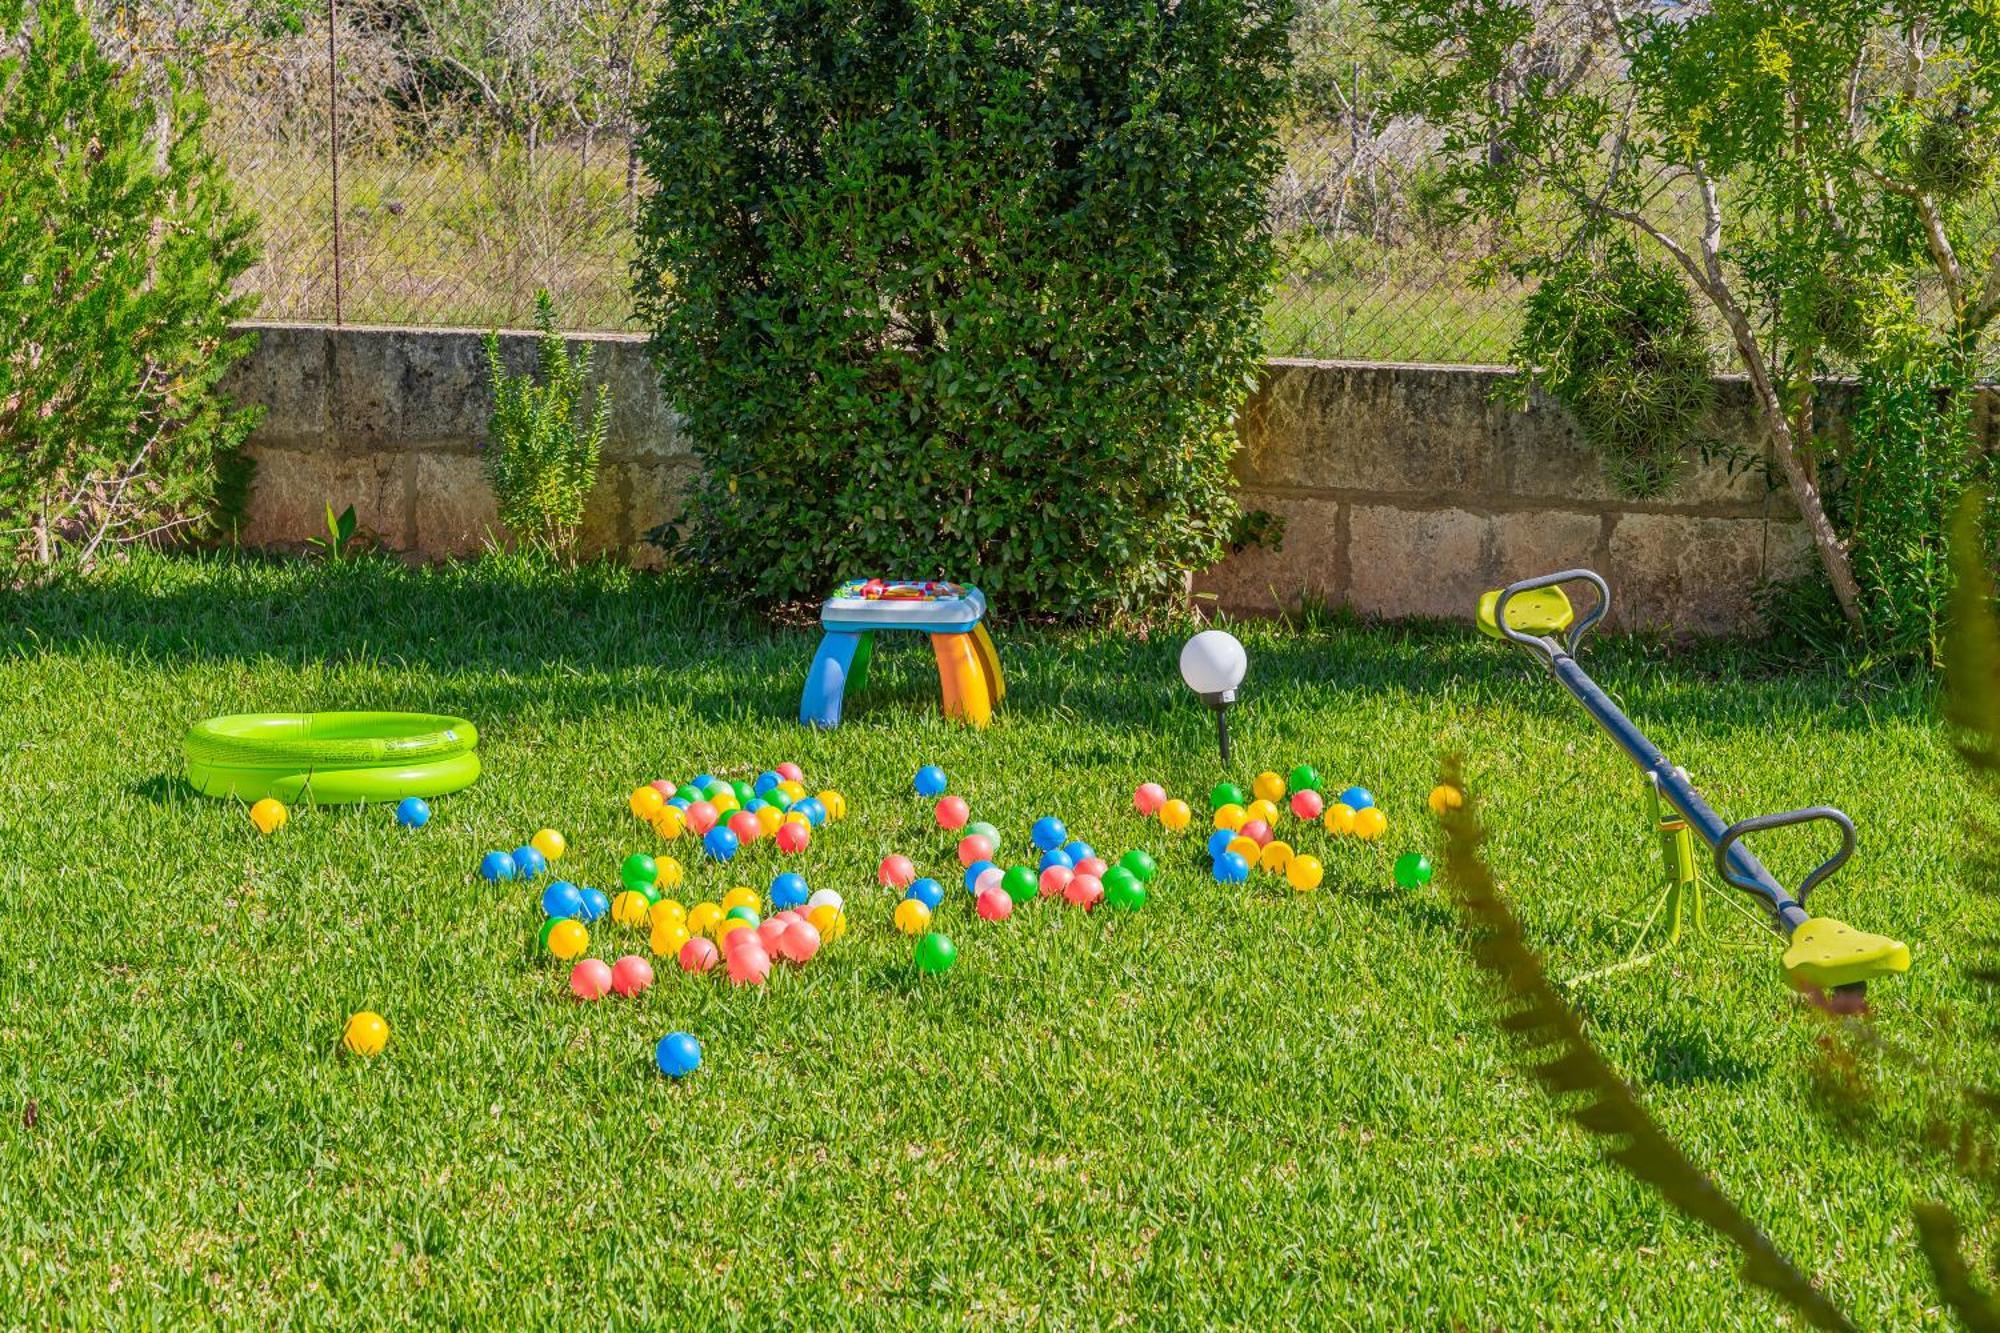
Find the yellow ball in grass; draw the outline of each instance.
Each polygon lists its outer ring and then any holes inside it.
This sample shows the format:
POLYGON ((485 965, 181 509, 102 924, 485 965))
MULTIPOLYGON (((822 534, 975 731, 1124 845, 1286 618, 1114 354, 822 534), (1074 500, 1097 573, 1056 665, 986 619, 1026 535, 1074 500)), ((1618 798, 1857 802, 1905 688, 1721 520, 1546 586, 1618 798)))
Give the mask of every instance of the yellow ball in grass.
POLYGON ((1250 803, 1245 809, 1246 820, 1261 820, 1268 826, 1274 827, 1278 819, 1278 808, 1272 800, 1259 799, 1250 803))
POLYGON ((773 836, 784 823, 784 814, 776 806, 767 804, 762 806, 754 813, 759 825, 761 836, 773 836))
POLYGON ((665 957, 676 957, 682 947, 692 936, 685 925, 677 921, 669 921, 655 925, 650 934, 649 945, 655 955, 665 957))
POLYGON ((651 821, 665 805, 664 799, 657 790, 649 786, 643 786, 633 790, 628 800, 628 806, 632 814, 639 819, 651 821))
POLYGON ((835 821, 843 820, 847 814, 847 803, 845 797, 837 790, 828 789, 818 793, 816 797, 826 809, 828 819, 835 821))
POLYGON ((789 800, 795 802, 804 797, 806 793, 802 783, 791 779, 786 779, 777 784, 777 789, 785 793, 789 800))
POLYGON ((1257 863, 1262 870, 1270 873, 1281 874, 1285 873, 1294 858, 1294 849, 1286 842, 1274 839, 1263 847, 1257 863))
POLYGON ((250 807, 249 818, 260 833, 269 834, 284 826, 288 822, 289 813, 284 804, 273 798, 267 797, 256 802, 250 807))
POLYGON ((1274 772, 1266 771, 1257 776, 1253 782, 1253 794, 1257 799, 1273 803, 1285 797, 1287 785, 1286 778, 1274 772))
POLYGON ((1327 808, 1322 819, 1323 826, 1327 833, 1336 837, 1349 836, 1355 832, 1356 812, 1344 803, 1337 802, 1327 808))
POLYGON ((1255 865, 1259 862, 1263 849, 1261 844, 1246 836, 1239 835, 1231 840, 1226 849, 1243 857, 1248 864, 1255 865))
POLYGON ((900 932, 912 936, 922 934, 928 929, 932 915, 930 910, 920 899, 906 898, 898 903, 893 915, 894 924, 900 932))
POLYGON ((738 886, 729 890, 721 900, 721 906, 724 913, 736 907, 747 907, 755 909, 761 905, 760 896, 753 890, 746 886, 738 886))
POLYGON ((749 928, 750 923, 742 918, 733 916, 725 916, 716 923, 714 937, 719 942, 726 940, 728 936, 736 930, 749 928))
POLYGON ((1192 811, 1187 801, 1172 798, 1163 804, 1158 813, 1159 822, 1170 832, 1182 832, 1188 828, 1192 819, 1192 811))
POLYGON ((644 893, 628 890, 618 894, 613 903, 612 912, 614 921, 625 926, 637 928, 648 924, 651 904, 644 893))
POLYGON ((1243 807, 1233 803, 1225 803, 1216 809, 1214 815, 1214 827, 1219 830, 1237 831, 1246 822, 1248 817, 1243 807))
POLYGON ((808 913, 808 920, 818 931, 823 942, 830 943, 841 937, 846 931, 846 920, 843 912, 829 903, 825 903, 813 909, 808 913))
POLYGON ((690 931, 696 934, 713 937, 716 924, 724 918, 723 909, 713 902, 702 902, 690 909, 686 916, 685 923, 690 931))
POLYGON ((1324 873, 1322 864, 1317 858, 1307 855, 1292 857, 1285 869, 1285 876, 1291 887, 1300 892, 1308 892, 1317 888, 1323 881, 1324 873))
POLYGON ((687 910, 679 901, 669 898, 663 898, 650 904, 648 911, 648 922, 655 931, 666 924, 685 924, 688 915, 687 910))
POLYGON ((656 858, 655 885, 662 888, 672 888, 681 884, 685 877, 684 869, 678 860, 669 856, 656 858))
POLYGON ((566 839, 562 833, 550 828, 544 828, 537 831, 530 840, 531 845, 552 863, 561 859, 567 848, 566 839))
POLYGON ((1441 817, 1451 811, 1463 808, 1465 800, 1463 792, 1456 787, 1448 784, 1440 784, 1432 789, 1427 798, 1427 803, 1432 813, 1441 817))
POLYGON ((1381 837, 1386 830, 1387 820, 1379 808, 1370 806, 1355 813, 1353 831, 1355 836, 1364 840, 1374 840, 1381 837))
POLYGON ((370 1010, 362 1010, 351 1015, 343 1029, 342 1044, 355 1055, 370 1058, 377 1056, 385 1049, 390 1030, 385 1020, 380 1014, 370 1010))
POLYGON ((710 799, 710 803, 719 813, 726 814, 736 811, 739 807, 739 803, 733 793, 726 791, 719 791, 710 799))
POLYGON ((589 932, 581 923, 573 919, 562 919, 549 924, 547 935, 547 946, 552 954, 561 961, 570 961, 583 954, 589 946, 589 932))
POLYGON ((681 810, 672 806, 663 806, 653 817, 651 822, 657 836, 666 841, 672 841, 681 837, 685 829, 685 820, 681 810))

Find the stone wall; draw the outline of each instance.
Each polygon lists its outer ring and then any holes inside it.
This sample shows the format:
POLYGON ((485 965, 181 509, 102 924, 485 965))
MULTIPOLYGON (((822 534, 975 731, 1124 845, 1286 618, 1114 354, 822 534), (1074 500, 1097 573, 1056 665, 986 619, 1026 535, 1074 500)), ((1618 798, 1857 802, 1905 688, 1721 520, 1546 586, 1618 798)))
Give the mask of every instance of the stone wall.
MULTIPOLYGON (((1241 417, 1243 447, 1235 464, 1246 503, 1287 520, 1281 544, 1236 555, 1197 580, 1197 589, 1237 612, 1277 611, 1312 599, 1377 616, 1465 616, 1484 587, 1580 563, 1604 572, 1616 593, 1615 623, 1712 632, 1749 627, 1755 587, 1811 569, 1811 547, 1783 492, 1770 486, 1750 393, 1740 381, 1724 381, 1713 431, 1736 461, 1691 464, 1669 495, 1642 504, 1617 497, 1562 410, 1544 401, 1518 412, 1493 401, 1500 368, 1276 361, 1241 417)), ((257 464, 245 537, 254 544, 291 545, 321 533, 325 504, 355 505, 360 523, 388 548, 433 558, 473 552, 498 531, 478 452, 489 408, 480 335, 472 332, 265 324, 257 350, 232 376, 233 393, 268 410, 250 445, 257 464)), ((584 534, 588 549, 626 552, 641 564, 657 557, 638 539, 673 514, 695 461, 662 399, 641 338, 602 334, 575 340, 593 351, 595 377, 613 387, 614 407, 601 481, 591 501, 584 534)), ((532 336, 505 335, 503 355, 517 371, 532 365, 532 336)))

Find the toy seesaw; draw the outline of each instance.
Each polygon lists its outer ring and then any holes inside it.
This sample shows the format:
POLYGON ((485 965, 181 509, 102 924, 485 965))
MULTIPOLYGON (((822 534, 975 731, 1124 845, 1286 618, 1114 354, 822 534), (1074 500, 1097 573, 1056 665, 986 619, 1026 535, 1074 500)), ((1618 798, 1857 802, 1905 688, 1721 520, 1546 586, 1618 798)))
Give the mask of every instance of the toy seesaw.
POLYGON ((1531 651, 1647 777, 1667 862, 1667 891, 1632 948, 1635 956, 1592 977, 1637 966, 1649 959, 1635 955, 1663 911, 1668 919, 1669 943, 1678 936, 1687 899, 1692 897, 1699 926, 1701 903, 1690 833, 1712 848, 1715 870, 1726 884, 1760 901, 1769 924, 1787 943, 1781 962, 1795 985, 1859 995, 1870 980, 1908 970, 1910 950, 1897 940, 1856 930, 1833 918, 1811 916, 1804 904, 1810 892, 1840 869, 1855 849, 1855 829, 1848 816, 1833 806, 1814 806, 1727 823, 1693 786, 1685 770, 1672 764, 1594 682, 1575 659, 1582 639, 1608 612, 1610 591, 1606 581, 1592 570, 1574 569, 1517 582, 1481 597, 1477 618, 1481 632, 1513 642, 1531 651), (1808 823, 1830 823, 1840 832, 1840 849, 1802 879, 1795 893, 1787 890, 1743 842, 1752 833, 1808 823), (1561 584, 1588 583, 1597 591, 1597 604, 1579 621, 1561 584))

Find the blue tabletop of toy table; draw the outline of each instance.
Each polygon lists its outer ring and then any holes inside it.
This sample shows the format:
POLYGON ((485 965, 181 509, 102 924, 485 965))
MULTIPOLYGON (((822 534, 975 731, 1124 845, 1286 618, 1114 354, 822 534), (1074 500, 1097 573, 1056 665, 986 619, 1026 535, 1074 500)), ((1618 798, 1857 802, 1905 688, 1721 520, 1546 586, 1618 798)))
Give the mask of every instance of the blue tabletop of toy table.
POLYGON ((935 633, 967 633, 982 620, 987 606, 980 589, 941 581, 891 581, 874 579, 851 580, 841 586, 822 604, 822 624, 827 630, 850 632, 877 630, 905 630, 935 633))

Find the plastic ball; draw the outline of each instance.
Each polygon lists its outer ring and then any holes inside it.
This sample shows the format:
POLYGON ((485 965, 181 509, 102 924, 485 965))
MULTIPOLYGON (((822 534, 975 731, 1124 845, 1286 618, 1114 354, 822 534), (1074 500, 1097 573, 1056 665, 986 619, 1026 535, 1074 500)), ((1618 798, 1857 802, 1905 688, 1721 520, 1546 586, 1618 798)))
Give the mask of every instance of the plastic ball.
POLYGON ((598 1001, 609 992, 613 983, 613 969, 600 959, 585 958, 578 960, 570 972, 569 985, 576 998, 587 1001, 598 1001))
POLYGON ((1245 838, 1257 844, 1260 849, 1273 839, 1274 832, 1271 826, 1265 819, 1248 819, 1237 831, 1240 838, 1245 838))
POLYGON ((687 786, 698 791, 705 791, 707 787, 718 781, 713 774, 702 772, 690 779, 687 786))
POLYGON ((635 928, 648 925, 651 902, 642 892, 627 890, 619 894, 613 903, 612 917, 619 924, 635 928))
POLYGON ((352 1014, 343 1028, 342 1041, 347 1050, 358 1056, 369 1058, 379 1055, 385 1049, 389 1031, 386 1021, 380 1014, 369 1009, 352 1014))
POLYGON ((962 866, 970 866, 979 861, 990 860, 997 849, 993 840, 976 833, 961 838, 957 845, 957 858, 962 866))
POLYGON ((1252 802, 1245 808, 1246 822, 1259 821, 1267 825, 1274 825, 1279 817, 1278 807, 1270 801, 1260 799, 1252 802))
POLYGON ((919 900, 906 897, 898 903, 893 914, 893 921, 896 928, 906 935, 917 935, 928 928, 932 915, 931 909, 919 900))
POLYGON ((609 911, 610 905, 607 895, 600 890, 590 887, 582 887, 580 891, 581 903, 577 919, 586 923, 597 920, 609 911))
POLYGON ((1177 799, 1170 799, 1163 804, 1158 813, 1159 822, 1169 831, 1178 833, 1188 828, 1192 821, 1192 811, 1187 802, 1177 799))
POLYGON ((812 908, 808 915, 808 921, 818 932, 823 943, 834 943, 846 932, 846 919, 841 908, 828 904, 823 904, 812 908))
POLYGON ((788 824, 783 814, 776 806, 764 803, 755 813, 760 836, 773 836, 788 824))
POLYGON ((831 889, 821 889, 813 892, 808 901, 808 907, 816 909, 822 906, 829 906, 837 910, 844 911, 844 898, 839 892, 831 889))
POLYGON ((753 793, 760 797, 776 788, 783 779, 781 775, 774 770, 766 770, 759 773, 751 784, 753 793))
POLYGON ((431 815, 429 804, 420 797, 410 796, 402 799, 395 808, 395 819, 399 825, 411 828, 421 828, 429 822, 431 815))
POLYGON ((704 834, 717 825, 721 816, 716 806, 708 800, 700 800, 691 804, 684 813, 686 825, 698 836, 704 834))
POLYGON ((686 907, 678 901, 670 898, 661 898, 650 904, 648 914, 649 922, 656 928, 666 922, 685 923, 688 913, 686 907))
POLYGON ((1233 803, 1227 803, 1215 809, 1213 821, 1214 827, 1219 830, 1236 831, 1248 818, 1243 806, 1233 803))
POLYGON ((1052 866, 1043 870, 1038 877, 1038 892, 1045 897, 1062 893, 1074 876, 1073 870, 1064 866, 1052 866))
POLYGON ((1340 802, 1357 811, 1374 806, 1375 801, 1371 793, 1365 788, 1355 785, 1344 789, 1339 796, 1340 802))
POLYGON ((1290 770, 1287 781, 1287 789, 1294 794, 1307 791, 1319 792, 1322 786, 1322 780, 1316 769, 1308 764, 1301 763, 1290 770))
POLYGON ((1095 849, 1089 844, 1081 840, 1071 840, 1060 850, 1071 859, 1072 866, 1097 856, 1095 849))
POLYGON ((566 961, 579 957, 589 946, 589 933, 586 927, 578 921, 567 919, 555 922, 547 931, 546 948, 558 959, 566 961))
POLYGON ((993 825, 984 821, 972 821, 965 826, 963 832, 969 836, 977 836, 985 838, 990 845, 987 855, 994 855, 1002 846, 1004 841, 998 829, 993 825))
POLYGON ((935 878, 923 877, 913 882, 905 892, 905 898, 922 902, 926 907, 934 913, 943 898, 943 889, 935 878))
POLYGON ((947 830, 956 830, 964 827, 969 819, 969 806, 964 799, 955 795, 947 795, 940 798, 936 803, 934 811, 935 822, 939 828, 947 830))
POLYGON ((1024 865, 1017 865, 1007 869, 1002 876, 1000 887, 1013 901, 1023 901, 1036 895, 1038 884, 1038 873, 1024 865))
POLYGON ((1432 881, 1434 873, 1433 865, 1427 857, 1419 853, 1409 852, 1398 857, 1393 867, 1393 880, 1401 888, 1417 888, 1432 881))
POLYGON ((655 832, 662 840, 671 841, 678 839, 683 833, 686 827, 686 822, 682 812, 672 806, 666 806, 650 821, 655 832))
POLYGON ((795 803, 788 813, 802 812, 813 828, 823 827, 830 815, 826 808, 817 798, 807 797, 795 803))
POLYGON ((1115 897, 1107 889, 1107 900, 1114 909, 1129 913, 1138 911, 1144 907, 1149 897, 1147 889, 1144 885, 1135 883, 1115 897))
POLYGON ((1463 792, 1458 788, 1445 783, 1433 788, 1427 796, 1427 804, 1433 814, 1441 817, 1452 811, 1463 808, 1465 800, 1463 792))
POLYGON ((746 805, 756 796, 749 782, 734 781, 729 784, 731 793, 735 799, 739 807, 746 805))
POLYGON ((1325 808, 1324 798, 1315 790, 1308 788, 1294 792, 1290 798, 1288 806, 1295 817, 1308 822, 1316 821, 1322 814, 1325 808))
POLYGON ((781 782, 777 790, 785 795, 789 800, 796 802, 804 798, 806 793, 801 780, 787 779, 781 782))
POLYGON ((655 886, 663 888, 673 888, 682 883, 685 877, 685 872, 680 862, 674 858, 669 856, 657 858, 656 865, 655 886))
POLYGON ((762 834, 762 827, 755 814, 747 812, 740 811, 731 815, 725 826, 727 831, 736 837, 740 845, 746 846, 756 841, 762 834))
POLYGON ((771 961, 768 954, 761 946, 751 947, 746 945, 732 953, 726 959, 726 972, 731 982, 738 985, 762 985, 767 979, 771 969, 771 961))
POLYGON ((1078 873, 1073 876, 1063 889, 1064 900, 1071 905, 1088 909, 1095 906, 1104 896, 1103 882, 1095 875, 1078 873))
POLYGON ((712 935, 715 927, 722 919, 723 909, 715 902, 702 902, 689 909, 686 919, 686 923, 691 932, 697 935, 712 935))
POLYGON ((1262 871, 1275 874, 1284 874, 1295 855, 1294 850, 1287 842, 1274 839, 1263 846, 1257 864, 1262 871))
POLYGON ((1299 855, 1291 858, 1284 871, 1288 883, 1295 891, 1306 892, 1315 889, 1323 882, 1324 872, 1322 864, 1317 858, 1307 855, 1299 855))
POLYGON ((1112 866, 1100 879, 1108 901, 1115 899, 1122 890, 1138 887, 1140 882, 1137 876, 1122 866, 1112 866))
POLYGON ((1053 849, 1043 853, 1036 867, 1037 872, 1047 869, 1052 866, 1061 866, 1067 868, 1074 868, 1075 860, 1065 849, 1053 849))
POLYGON ((775 766, 775 770, 784 781, 803 782, 803 773, 800 767, 795 762, 782 762, 775 766))
POLYGON ((686 1078, 701 1066, 702 1052, 699 1042, 691 1035, 683 1031, 676 1031, 662 1038, 656 1046, 654 1056, 656 1065, 664 1076, 676 1079, 686 1078))
POLYGON ((916 772, 913 782, 916 794, 926 797, 939 797, 947 791, 948 779, 944 770, 936 765, 925 765, 916 772))
POLYGON ((965 868, 963 879, 964 885, 969 892, 976 892, 976 886, 979 879, 987 870, 996 869, 995 863, 989 860, 983 860, 972 863, 965 868))
POLYGON ((1264 771, 1253 780, 1252 789, 1254 796, 1258 799, 1275 802, 1283 798, 1286 793, 1286 779, 1278 773, 1271 771, 1264 771))
POLYGON ((511 881, 517 876, 517 868, 513 857, 506 852, 490 851, 483 856, 479 865, 479 872, 482 877, 491 882, 511 881))
POLYGON ((748 886, 740 885, 730 889, 720 900, 721 909, 726 912, 739 907, 755 908, 759 906, 760 900, 756 892, 748 886))
POLYGON ((659 867, 654 858, 644 853, 634 853, 627 856, 621 864, 620 881, 627 888, 640 892, 658 883, 659 867))
POLYGON ((1220 883, 1241 883, 1247 881, 1249 870, 1248 862, 1241 854, 1234 852, 1225 852, 1213 860, 1213 877, 1220 883))
POLYGON ((783 872, 774 877, 769 887, 769 899, 775 909, 783 910, 801 907, 807 903, 810 891, 804 877, 794 872, 783 872))
POLYGON ((1212 810, 1218 810, 1227 805, 1243 806, 1248 798, 1242 788, 1233 783, 1223 782, 1213 787, 1209 795, 1209 802, 1212 810))
POLYGON ((733 859, 739 851, 741 843, 736 833, 725 827, 713 827, 704 835, 702 844, 704 853, 712 859, 720 861, 727 861, 733 859))
POLYGON ((989 889, 979 894, 976 903, 976 911, 981 918, 988 921, 1003 921, 1010 918, 1014 909, 1014 900, 1003 887, 989 889))
POLYGON ((654 924, 649 937, 649 946, 655 954, 664 957, 677 957, 680 951, 692 937, 685 925, 677 921, 654 924))
POLYGON ((665 804, 666 798, 653 786, 647 785, 634 789, 628 799, 628 807, 633 815, 639 819, 649 821, 654 818, 665 804))
POLYGON ((782 957, 795 964, 802 965, 810 961, 817 953, 821 945, 821 936, 817 928, 808 922, 800 921, 786 931, 778 946, 782 957))
POLYGON ((1150 817, 1159 813, 1165 805, 1168 799, 1167 792, 1161 784, 1153 782, 1145 782, 1136 787, 1133 796, 1134 807, 1141 815, 1150 817))
POLYGON ((1004 879, 1004 871, 996 866, 989 866, 982 869, 970 887, 970 891, 975 898, 990 888, 1000 887, 1004 879))
POLYGON ((1074 867, 1077 873, 1093 876, 1101 879, 1108 867, 1106 862, 1094 855, 1084 857, 1077 860, 1074 867))
POLYGON ((1157 874, 1158 866, 1154 858, 1144 850, 1135 848, 1126 852, 1120 859, 1118 864, 1132 874, 1143 884, 1151 882, 1157 874))
POLYGON ((723 790, 711 796, 710 801, 718 815, 718 819, 726 818, 729 814, 740 810, 742 806, 731 791, 723 790))
POLYGON ((660 794, 663 800, 672 800, 677 794, 678 789, 673 782, 662 779, 657 779, 647 784, 660 794))
POLYGON ((629 954, 618 959, 611 969, 612 988, 619 995, 628 998, 636 997, 652 985, 654 980, 654 970, 648 959, 636 954, 629 954))
POLYGON ((814 798, 825 810, 828 817, 837 822, 845 819, 848 812, 848 803, 843 794, 836 790, 829 789, 817 793, 814 798))
POLYGON ((925 935, 917 943, 914 957, 917 967, 926 974, 937 975, 944 973, 956 962, 956 948, 948 937, 940 933, 933 932, 925 935))
POLYGON ((1386 830, 1387 824, 1386 816, 1376 807, 1371 806, 1356 812, 1354 823, 1354 836, 1364 840, 1373 840, 1381 837, 1386 830))
POLYGON ((898 854, 890 854, 882 859, 878 866, 878 881, 885 886, 896 889, 907 888, 916 879, 916 869, 909 857, 898 854))
POLYGON ((1035 822, 1031 830, 1031 840, 1036 848, 1045 851, 1062 846, 1068 837, 1067 830, 1061 821, 1053 816, 1044 816, 1035 822))
POLYGON ((547 871, 548 867, 547 861, 543 854, 530 845, 524 844, 514 850, 511 854, 515 863, 517 876, 522 879, 531 880, 539 877, 547 871))
POLYGON ((739 921, 748 926, 755 927, 760 923, 760 915, 755 907, 747 905, 737 905, 727 909, 724 914, 724 921, 734 920, 739 921))
POLYGON ((1250 864, 1254 865, 1262 853, 1262 845, 1254 839, 1238 834, 1233 838, 1224 851, 1241 856, 1250 864))
POLYGON ((728 915, 716 923, 714 937, 723 947, 725 956, 730 952, 732 935, 752 928, 750 922, 738 916, 728 915))
POLYGON ((1339 801, 1327 807, 1322 820, 1322 825, 1328 834, 1338 837, 1351 835, 1355 830, 1356 811, 1351 807, 1339 801))
POLYGON ((539 902, 545 916, 552 919, 574 918, 580 915, 583 904, 582 893, 577 887, 567 881, 555 880, 545 890, 539 902))
POLYGON ((678 965, 685 972, 705 972, 711 970, 720 960, 720 954, 716 946, 711 940, 694 935, 681 946, 677 956, 678 965))
POLYGON ((1206 848, 1208 855, 1212 858, 1221 854, 1229 849, 1231 843, 1235 841, 1236 835, 1233 831, 1225 829, 1217 829, 1212 833, 1207 841, 1206 848))
POLYGON ((678 795, 666 802, 667 807, 672 808, 678 813, 684 816, 686 811, 692 803, 688 797, 678 795))
POLYGON ((551 828, 541 828, 530 838, 530 845, 551 863, 561 859, 567 849, 567 841, 563 834, 551 828))

